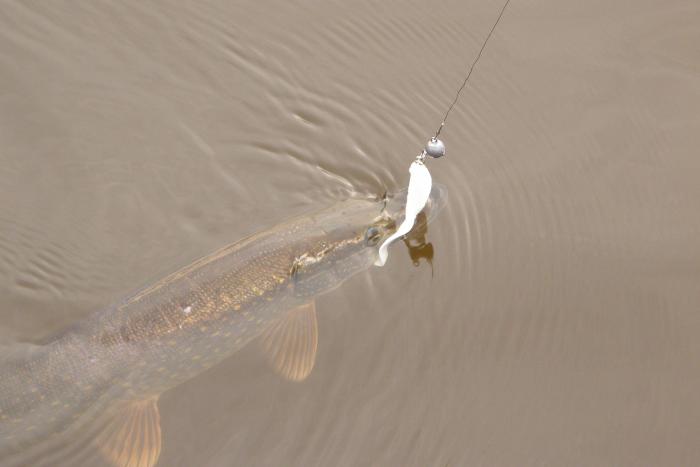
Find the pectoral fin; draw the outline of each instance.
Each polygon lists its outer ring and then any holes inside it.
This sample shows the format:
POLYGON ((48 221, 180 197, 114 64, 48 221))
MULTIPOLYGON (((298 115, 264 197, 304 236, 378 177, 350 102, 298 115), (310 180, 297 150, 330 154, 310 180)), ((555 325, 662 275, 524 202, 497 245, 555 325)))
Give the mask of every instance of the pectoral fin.
POLYGON ((275 371, 283 377, 292 381, 301 381, 307 378, 314 367, 318 342, 318 331, 315 304, 311 302, 291 310, 286 317, 274 324, 263 334, 261 342, 268 360, 275 371))
POLYGON ((145 400, 127 402, 124 407, 120 407, 116 415, 110 422, 96 440, 100 451, 109 462, 116 467, 152 467, 157 463, 161 449, 161 438, 160 417, 156 397, 145 400))

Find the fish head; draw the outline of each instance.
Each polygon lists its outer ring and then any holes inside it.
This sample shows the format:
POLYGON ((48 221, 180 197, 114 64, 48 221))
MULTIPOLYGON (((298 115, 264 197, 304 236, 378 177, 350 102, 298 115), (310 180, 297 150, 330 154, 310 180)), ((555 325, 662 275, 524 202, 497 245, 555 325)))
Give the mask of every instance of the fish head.
MULTIPOLYGON (((302 296, 312 296, 334 288, 353 275, 372 266, 378 257, 378 250, 383 241, 393 234, 404 219, 407 193, 405 189, 375 200, 353 199, 345 201, 315 215, 311 219, 318 234, 310 237, 301 245, 290 272, 294 283, 296 294, 302 296)), ((423 212, 427 223, 432 221, 447 203, 447 188, 439 184, 434 184, 423 212)))

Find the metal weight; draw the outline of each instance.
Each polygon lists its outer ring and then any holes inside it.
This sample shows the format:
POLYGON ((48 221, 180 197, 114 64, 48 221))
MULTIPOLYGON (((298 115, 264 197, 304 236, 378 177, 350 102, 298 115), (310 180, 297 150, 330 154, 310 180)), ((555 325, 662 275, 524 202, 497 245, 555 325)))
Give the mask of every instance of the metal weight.
POLYGON ((427 142, 425 149, 425 153, 429 156, 434 158, 438 158, 444 156, 446 152, 446 148, 444 143, 440 140, 434 137, 427 142))

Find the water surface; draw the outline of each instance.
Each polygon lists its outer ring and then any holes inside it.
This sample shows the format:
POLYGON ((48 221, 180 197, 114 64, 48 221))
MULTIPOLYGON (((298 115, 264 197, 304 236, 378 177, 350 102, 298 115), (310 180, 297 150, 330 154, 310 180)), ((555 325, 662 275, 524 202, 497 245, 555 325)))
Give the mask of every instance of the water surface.
MULTIPOLYGON (((263 466, 696 465, 700 459, 696 433, 700 430, 700 216, 700 140, 700 5, 696 0, 660 2, 512 0, 444 132, 449 157, 429 163, 434 179, 448 186, 451 201, 426 234, 434 249, 433 270, 423 259, 416 268, 403 245, 395 245, 386 267, 363 274, 318 301, 320 335, 317 365, 309 379, 297 385, 277 378, 253 346, 161 397, 163 431, 161 466, 263 466)), ((40 341, 106 304, 219 247, 290 217, 351 196, 371 196, 406 185, 408 164, 434 130, 502 6, 491 0, 411 2, 230 2, 95 4, 88 2, 3 2, 0 20, 0 341, 40 341)))

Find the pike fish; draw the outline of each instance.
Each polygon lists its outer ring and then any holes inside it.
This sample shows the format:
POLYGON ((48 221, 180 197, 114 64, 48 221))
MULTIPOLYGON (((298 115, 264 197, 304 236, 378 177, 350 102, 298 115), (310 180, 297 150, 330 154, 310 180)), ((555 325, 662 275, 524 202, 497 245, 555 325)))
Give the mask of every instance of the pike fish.
MULTIPOLYGON (((191 378, 233 354, 257 337, 274 371, 293 382, 306 379, 314 365, 318 339, 314 297, 335 288, 350 277, 371 267, 377 258, 378 245, 393 233, 402 220, 406 199, 406 190, 381 200, 351 199, 312 214, 303 216, 234 243, 179 270, 127 298, 85 318, 53 340, 0 360, 0 465, 57 465, 49 454, 73 435, 92 427, 90 442, 107 462, 118 467, 151 467, 158 461, 162 442, 157 399, 163 392, 191 378)), ((424 211, 430 221, 447 201, 447 189, 436 183, 424 211)))

